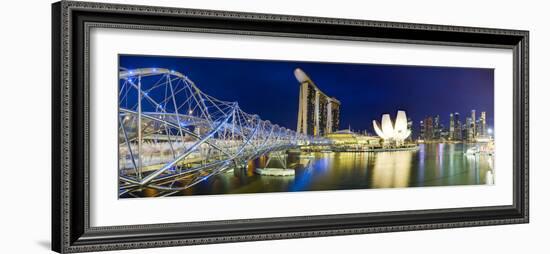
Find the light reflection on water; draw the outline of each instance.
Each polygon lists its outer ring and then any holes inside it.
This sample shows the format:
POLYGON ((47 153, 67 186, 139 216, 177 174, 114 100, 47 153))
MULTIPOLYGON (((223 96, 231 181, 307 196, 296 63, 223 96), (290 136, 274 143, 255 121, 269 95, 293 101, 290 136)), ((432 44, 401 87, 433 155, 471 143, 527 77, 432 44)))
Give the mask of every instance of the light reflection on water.
POLYGON ((411 162, 414 152, 408 151, 399 151, 395 152, 382 152, 375 155, 372 177, 372 188, 384 188, 407 187, 409 182, 411 171, 411 162))
MULTIPOLYGON (((212 177, 206 181, 175 195, 193 195, 216 194, 274 192, 325 190, 392 188, 431 186, 473 185, 484 184, 487 171, 491 170, 493 157, 486 155, 469 155, 463 154, 470 145, 464 144, 421 144, 417 151, 370 152, 354 153, 350 152, 328 153, 313 153, 288 156, 288 166, 296 169, 295 176, 278 177, 274 176, 261 176, 254 173, 255 167, 265 167, 266 158, 262 158, 248 164, 247 169, 236 169, 232 172, 225 173, 212 177), (312 156, 311 160, 305 156, 312 156)), ((282 167, 276 160, 271 160, 269 167, 282 167)))

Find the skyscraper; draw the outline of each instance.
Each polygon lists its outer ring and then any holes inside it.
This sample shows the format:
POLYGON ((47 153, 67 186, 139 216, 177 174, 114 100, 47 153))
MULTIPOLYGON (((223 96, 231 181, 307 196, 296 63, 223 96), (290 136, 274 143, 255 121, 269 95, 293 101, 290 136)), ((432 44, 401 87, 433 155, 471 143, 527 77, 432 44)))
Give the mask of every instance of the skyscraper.
POLYGON ((440 121, 439 116, 440 115, 436 115, 434 118, 433 134, 433 138, 436 139, 440 139, 441 135, 440 121))
POLYGON ((432 117, 426 117, 423 122, 423 124, 424 132, 423 130, 425 140, 432 140, 434 137, 434 125, 432 117))
POLYGON ((475 124, 472 118, 471 117, 467 117, 466 120, 466 125, 465 123, 466 129, 466 135, 465 139, 469 141, 473 141, 475 137, 475 124))
POLYGON ((487 134, 486 117, 486 112, 482 111, 484 112, 481 112, 480 121, 480 126, 481 124, 480 131, 480 135, 484 137, 486 137, 488 133, 487 134))
POLYGON ((420 133, 419 138, 423 140, 427 139, 426 138, 425 133, 425 125, 424 120, 421 120, 420 123, 420 133))
POLYGON ((460 114, 457 112, 455 112, 454 115, 454 140, 460 141, 461 139, 462 141, 462 124, 460 120, 460 114))
POLYGON ((339 129, 340 103, 337 99, 328 96, 320 90, 310 78, 301 69, 297 68, 294 72, 295 77, 300 83, 299 108, 298 113, 297 132, 300 133, 316 136, 321 136, 335 131, 339 129))
POLYGON ((476 118, 476 110, 474 109, 472 110, 471 111, 471 132, 472 130, 471 137, 472 135, 471 140, 475 139, 476 135, 477 137, 476 118))
POLYGON ((455 121, 453 113, 450 113, 449 130, 449 135, 448 139, 450 140, 454 140, 455 138, 455 121))
POLYGON ((339 122, 340 116, 340 102, 334 98, 329 98, 328 105, 328 114, 327 133, 336 132, 339 128, 340 120, 339 122))
MULTIPOLYGON (((469 127, 467 123, 462 124, 464 125, 461 125, 461 136, 459 140, 463 141, 467 141, 468 139, 468 131, 469 127)), ((467 122, 469 118, 469 117, 466 119, 464 120, 467 122)))
POLYGON ((480 119, 477 119, 475 125, 476 126, 475 133, 475 137, 479 137, 481 134, 481 123, 480 119))

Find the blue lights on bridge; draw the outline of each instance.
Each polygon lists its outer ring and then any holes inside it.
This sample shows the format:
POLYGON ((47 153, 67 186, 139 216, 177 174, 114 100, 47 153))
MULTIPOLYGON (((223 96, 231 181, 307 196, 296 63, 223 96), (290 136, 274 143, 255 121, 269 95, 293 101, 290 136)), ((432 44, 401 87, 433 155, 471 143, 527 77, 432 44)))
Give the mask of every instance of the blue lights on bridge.
POLYGON ((157 68, 143 68, 120 72, 120 86, 124 93, 120 93, 119 102, 120 113, 123 119, 130 119, 121 122, 122 132, 126 134, 120 144, 120 158, 125 158, 120 163, 120 180, 126 191, 145 187, 167 192, 183 190, 227 169, 229 165, 241 165, 264 154, 296 147, 301 144, 307 144, 316 138, 301 134, 261 119, 258 115, 246 113, 234 102, 221 101, 206 94, 184 75, 175 71, 157 68), (138 87, 132 79, 139 79, 141 91, 137 91, 138 87), (139 102, 138 92, 143 95, 139 102))

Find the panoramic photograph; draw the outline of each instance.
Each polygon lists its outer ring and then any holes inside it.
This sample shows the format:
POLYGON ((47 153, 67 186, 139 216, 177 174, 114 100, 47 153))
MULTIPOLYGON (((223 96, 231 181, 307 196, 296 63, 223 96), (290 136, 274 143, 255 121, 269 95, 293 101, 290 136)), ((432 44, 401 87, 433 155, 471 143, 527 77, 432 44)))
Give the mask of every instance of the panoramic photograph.
POLYGON ((497 183, 494 165, 495 136, 494 115, 494 70, 486 68, 394 65, 380 64, 237 59, 171 56, 119 55, 118 88, 118 198, 131 198, 231 194, 345 190, 426 187, 446 187, 459 188, 469 185, 493 185, 497 183))

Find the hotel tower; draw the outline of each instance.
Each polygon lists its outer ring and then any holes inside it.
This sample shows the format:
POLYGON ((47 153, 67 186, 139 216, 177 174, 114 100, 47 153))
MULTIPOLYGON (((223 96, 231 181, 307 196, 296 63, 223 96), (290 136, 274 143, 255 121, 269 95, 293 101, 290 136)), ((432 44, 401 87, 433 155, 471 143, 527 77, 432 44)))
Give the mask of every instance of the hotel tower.
POLYGON ((297 128, 297 132, 299 133, 316 136, 322 136, 337 131, 339 128, 340 106, 340 101, 323 93, 307 75, 307 74, 297 67, 294 72, 295 77, 300 83, 299 104, 297 128))

